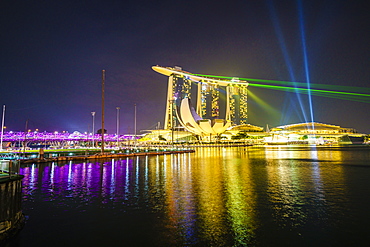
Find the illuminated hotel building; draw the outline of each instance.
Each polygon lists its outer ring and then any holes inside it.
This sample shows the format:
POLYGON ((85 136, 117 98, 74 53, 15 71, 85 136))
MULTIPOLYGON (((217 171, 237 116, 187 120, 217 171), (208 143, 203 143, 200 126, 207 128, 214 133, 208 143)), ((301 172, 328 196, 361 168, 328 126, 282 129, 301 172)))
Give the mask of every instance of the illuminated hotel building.
POLYGON ((208 135, 218 135, 222 133, 231 126, 247 124, 247 92, 248 82, 234 78, 231 80, 214 78, 206 76, 200 76, 184 71, 179 67, 172 68, 170 67, 152 66, 153 70, 164 75, 168 76, 168 83, 166 109, 164 125, 164 129, 173 129, 179 123, 187 130, 193 133, 201 136, 208 135), (196 101, 196 107, 191 106, 192 101, 196 101), (193 84, 197 87, 195 89, 191 88, 193 84), (196 95, 195 99, 192 94, 196 95))

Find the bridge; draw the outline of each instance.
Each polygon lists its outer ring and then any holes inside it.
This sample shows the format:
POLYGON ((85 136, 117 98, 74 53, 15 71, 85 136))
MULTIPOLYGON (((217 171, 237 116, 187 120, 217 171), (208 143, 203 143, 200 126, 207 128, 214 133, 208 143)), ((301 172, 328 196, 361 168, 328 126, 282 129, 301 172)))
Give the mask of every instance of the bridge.
MULTIPOLYGON (((36 131, 20 132, 16 132, 10 131, 4 133, 2 137, 3 149, 38 148, 58 147, 73 146, 77 146, 81 145, 86 146, 96 146, 96 142, 97 143, 101 141, 101 134, 83 133, 77 132, 69 133, 65 131, 61 132, 40 132, 36 131)), ((124 135, 108 134, 104 134, 104 141, 110 143, 122 142, 126 142, 137 139, 142 136, 136 135, 130 135, 128 134, 124 135)))

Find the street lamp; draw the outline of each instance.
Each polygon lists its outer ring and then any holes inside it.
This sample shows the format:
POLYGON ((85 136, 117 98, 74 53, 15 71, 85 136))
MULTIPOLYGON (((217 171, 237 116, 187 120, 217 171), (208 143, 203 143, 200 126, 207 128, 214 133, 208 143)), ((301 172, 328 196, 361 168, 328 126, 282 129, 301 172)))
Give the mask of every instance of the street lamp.
POLYGON ((119 113, 120 107, 116 107, 117 111, 117 147, 119 147, 119 113))
POLYGON ((92 116, 92 135, 93 149, 95 147, 94 140, 94 129, 95 117, 95 113, 97 112, 91 112, 92 116))

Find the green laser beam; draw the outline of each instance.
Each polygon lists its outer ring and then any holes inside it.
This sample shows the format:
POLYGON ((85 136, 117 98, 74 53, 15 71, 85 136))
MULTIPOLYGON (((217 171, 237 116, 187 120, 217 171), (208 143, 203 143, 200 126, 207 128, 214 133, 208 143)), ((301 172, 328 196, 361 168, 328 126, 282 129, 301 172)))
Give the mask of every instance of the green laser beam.
POLYGON ((333 91, 316 89, 312 89, 293 87, 295 88, 290 87, 278 86, 273 85, 269 85, 255 84, 249 83, 249 86, 261 87, 274 88, 280 88, 286 90, 291 90, 296 91, 294 90, 302 91, 321 92, 325 93, 340 94, 351 95, 365 97, 370 97, 370 94, 356 93, 351 92, 333 91))
MULTIPOLYGON (((361 87, 347 86, 336 85, 318 84, 311 83, 311 88, 324 89, 331 89, 347 91, 360 92, 370 93, 370 88, 361 87)), ((298 82, 281 81, 277 80, 254 79, 252 78, 238 78, 240 80, 244 80, 249 81, 266 83, 282 85, 288 85, 296 87, 304 87, 307 85, 306 83, 298 82)), ((210 77, 212 78, 231 79, 236 78, 236 77, 221 76, 207 75, 197 74, 193 75, 200 76, 210 77)))
POLYGON ((248 97, 249 97, 257 103, 257 104, 261 106, 271 114, 269 115, 275 116, 273 117, 278 117, 280 114, 280 112, 267 103, 262 99, 259 97, 254 93, 250 91, 248 91, 248 97))
POLYGON ((327 97, 341 99, 355 101, 366 103, 370 103, 370 95, 368 94, 353 93, 347 92, 330 91, 326 90, 311 89, 288 87, 272 85, 252 84, 248 84, 251 86, 264 88, 277 90, 290 92, 294 92, 304 94, 308 94, 309 91, 311 91, 311 94, 317 96, 327 97))
MULTIPOLYGON (((327 97, 346 100, 361 102, 366 103, 370 103, 370 94, 366 94, 368 92, 370 93, 370 88, 355 87, 349 86, 330 85, 320 84, 310 84, 312 89, 302 88, 308 84, 299 82, 293 82, 273 80, 269 80, 246 78, 237 78, 240 80, 245 80, 249 82, 249 86, 255 87, 259 87, 277 90, 289 92, 293 92, 302 94, 306 94, 310 93, 316 96, 327 97), (267 83, 272 84, 279 84, 277 85, 269 85, 258 83, 250 83, 250 81, 267 83), (277 86, 279 85, 289 85, 287 86, 277 86), (337 89, 335 90, 326 90, 328 89, 337 89), (344 91, 336 91, 339 89, 344 91), (351 90, 353 92, 347 92, 351 90)), ((209 75, 193 74, 199 76, 204 76, 213 78, 232 79, 236 77, 218 76, 209 75)))

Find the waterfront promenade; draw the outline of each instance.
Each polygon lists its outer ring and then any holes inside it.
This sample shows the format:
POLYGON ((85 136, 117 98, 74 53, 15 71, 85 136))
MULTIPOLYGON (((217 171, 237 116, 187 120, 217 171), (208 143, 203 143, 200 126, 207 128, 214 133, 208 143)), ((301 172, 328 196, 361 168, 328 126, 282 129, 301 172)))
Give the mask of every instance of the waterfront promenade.
POLYGON ((22 163, 39 163, 59 161, 82 160, 92 160, 110 158, 117 158, 152 155, 158 155, 194 152, 194 148, 201 147, 218 147, 247 146, 254 145, 249 141, 222 141, 213 143, 207 142, 201 142, 189 143, 183 142, 161 141, 156 142, 139 140, 140 136, 134 135, 126 135, 104 134, 104 151, 101 150, 101 134, 96 134, 75 132, 71 133, 65 132, 40 132, 36 131, 18 132, 9 131, 4 134, 3 139, 3 151, 0 151, 0 159, 11 160, 18 160, 22 163))
POLYGON ((103 153, 98 149, 73 149, 43 150, 44 149, 36 150, 27 150, 27 152, 2 152, 0 153, 2 157, 7 159, 18 160, 22 163, 39 163, 59 161, 82 160, 91 160, 111 158, 119 158, 140 156, 155 155, 175 154, 184 153, 189 153, 194 152, 194 150, 185 148, 144 148, 127 148, 129 149, 107 150, 103 153))
POLYGON ((77 132, 69 133, 65 131, 61 132, 40 132, 36 131, 18 132, 9 131, 4 134, 3 139, 3 149, 0 153, 0 159, 11 160, 18 160, 22 163, 36 163, 71 160, 92 160, 108 158, 114 158, 129 157, 151 155, 159 155, 175 153, 194 152, 189 148, 182 145, 174 145, 169 143, 158 145, 149 145, 146 143, 136 141, 141 136, 133 135, 122 135, 118 136, 114 134, 104 134, 104 150, 101 149, 101 134, 83 133, 77 132))

